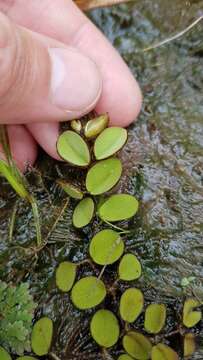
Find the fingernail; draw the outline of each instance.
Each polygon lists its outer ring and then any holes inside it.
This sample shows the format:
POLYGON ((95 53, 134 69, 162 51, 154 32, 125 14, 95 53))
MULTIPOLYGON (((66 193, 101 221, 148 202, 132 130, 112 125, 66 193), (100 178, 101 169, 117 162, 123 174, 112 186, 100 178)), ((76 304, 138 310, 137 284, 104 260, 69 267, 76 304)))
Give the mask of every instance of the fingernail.
POLYGON ((52 69, 51 78, 51 90, 52 102, 58 107, 68 112, 83 112, 93 108, 97 101, 101 93, 101 76, 94 62, 76 50, 71 48, 70 49, 58 48, 50 48, 49 52, 51 60, 52 69))

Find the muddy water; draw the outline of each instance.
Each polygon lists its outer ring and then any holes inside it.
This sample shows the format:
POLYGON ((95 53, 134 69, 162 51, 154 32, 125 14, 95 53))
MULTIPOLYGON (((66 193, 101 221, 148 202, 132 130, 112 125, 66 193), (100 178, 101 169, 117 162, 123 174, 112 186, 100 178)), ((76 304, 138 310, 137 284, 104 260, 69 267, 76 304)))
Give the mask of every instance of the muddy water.
MULTIPOLYGON (((176 327, 180 323, 177 319, 185 295, 195 295, 203 300, 203 102, 202 98, 203 82, 203 21, 183 37, 167 45, 145 53, 143 49, 183 29, 203 13, 203 1, 188 1, 142 0, 128 5, 93 11, 90 16, 97 25, 101 28, 123 56, 140 83, 144 94, 144 102, 142 112, 136 124, 130 127, 128 144, 122 154, 125 170, 120 189, 136 195, 141 204, 138 216, 126 225, 133 231, 126 239, 126 249, 138 254, 143 266, 143 277, 135 284, 145 292, 146 301, 163 301, 168 304, 169 319, 167 323, 166 332, 176 327), (181 285, 181 278, 194 275, 195 281, 183 292, 181 285)), ((67 208, 54 229, 54 224, 66 200, 54 183, 57 173, 56 165, 42 153, 38 166, 43 178, 37 172, 28 176, 40 205, 42 216, 44 237, 48 237, 48 245, 42 252, 34 253, 28 248, 33 242, 35 235, 30 208, 19 200, 14 234, 12 242, 8 243, 8 229, 9 221, 16 198, 4 181, 0 191, 0 237, 0 275, 3 280, 16 282, 23 281, 30 282, 31 289, 39 306, 36 316, 43 314, 50 316, 55 322, 54 351, 63 359, 103 359, 89 336, 88 324, 91 311, 83 314, 73 308, 67 295, 62 295, 55 289, 54 272, 58 263, 67 258, 74 261, 81 261, 87 257, 88 242, 98 225, 96 222, 82 232, 77 232, 72 228, 70 216, 73 204, 68 204, 67 208)), ((197 334, 198 348, 193 359, 203 359, 203 352, 201 343, 202 323, 194 330, 197 334)), ((115 268, 111 268, 105 275, 106 282, 110 284, 114 277, 115 268)), ((110 352, 113 359, 117 358, 121 348, 120 344, 110 352)), ((61 166, 60 170, 70 178, 72 174, 66 166, 61 166)), ((177 337, 170 342, 178 349, 181 339, 177 337)), ((91 273, 91 269, 85 266, 84 273, 91 273)), ((143 319, 136 325, 141 328, 143 319)), ((110 299, 106 306, 112 307, 110 299)))

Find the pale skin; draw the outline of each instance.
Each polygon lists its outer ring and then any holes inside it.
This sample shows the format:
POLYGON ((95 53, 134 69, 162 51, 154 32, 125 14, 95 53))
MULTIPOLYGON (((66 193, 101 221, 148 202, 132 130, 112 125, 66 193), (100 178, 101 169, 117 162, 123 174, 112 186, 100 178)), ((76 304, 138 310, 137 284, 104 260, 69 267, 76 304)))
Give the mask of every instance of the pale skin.
MULTIPOLYGON (((103 35, 77 7, 71 0, 0 0, 0 123, 7 124, 12 153, 20 169, 24 170, 28 164, 34 164, 40 145, 52 158, 59 159, 55 149, 59 131, 59 122, 78 118, 94 109, 99 113, 109 112, 112 125, 127 126, 136 119, 140 111, 142 98, 139 86, 128 68, 117 52, 103 35)), ((0 147, 0 158, 4 157, 0 147)))

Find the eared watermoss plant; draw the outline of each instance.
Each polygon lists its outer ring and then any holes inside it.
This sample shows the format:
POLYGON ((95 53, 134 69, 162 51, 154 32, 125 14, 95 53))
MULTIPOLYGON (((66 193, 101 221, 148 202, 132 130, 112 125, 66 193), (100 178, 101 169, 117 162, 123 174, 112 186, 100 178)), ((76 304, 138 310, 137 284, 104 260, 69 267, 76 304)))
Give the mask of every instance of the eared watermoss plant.
MULTIPOLYGON (((74 167, 79 167, 82 179, 80 184, 75 178, 73 183, 66 179, 58 172, 59 178, 56 183, 72 200, 75 205, 72 217, 73 226, 81 232, 82 228, 90 224, 95 216, 98 224, 98 230, 93 232, 89 245, 89 258, 76 263, 65 260, 57 266, 55 274, 56 285, 61 294, 70 292, 70 298, 77 309, 91 313, 97 306, 97 311, 93 314, 89 325, 91 336, 101 349, 101 353, 108 357, 108 351, 117 343, 124 345, 117 354, 119 360, 130 360, 134 359, 143 360, 178 360, 178 355, 172 348, 165 344, 165 336, 163 332, 166 321, 166 305, 157 303, 144 305, 144 295, 139 288, 140 281, 136 287, 131 282, 137 280, 142 276, 142 266, 137 256, 130 253, 124 253, 126 237, 130 231, 120 227, 113 222, 125 221, 133 217, 138 211, 138 201, 134 196, 124 193, 105 194, 109 191, 112 191, 121 178, 122 172, 122 164, 117 154, 127 140, 127 131, 120 128, 107 128, 109 117, 105 114, 84 123, 80 120, 75 120, 69 123, 70 128, 60 135, 57 144, 57 149, 62 158, 74 167), (104 273, 108 265, 117 268, 117 277, 113 279, 109 278, 107 282, 104 273), (144 335, 141 331, 135 331, 137 318, 144 319, 144 330, 150 335, 144 335), (84 264, 91 266, 92 272, 82 276, 79 268, 84 264), (115 304, 117 294, 120 299, 119 306, 115 306, 112 312, 107 308, 111 303, 115 304), (100 229, 102 223, 111 228, 100 229), (128 289, 128 281, 131 285, 128 289)), ((0 318, 0 348, 0 354, 3 360, 11 360, 7 350, 23 355, 24 350, 29 351, 30 339, 33 353, 37 356, 48 356, 58 360, 58 356, 51 352, 53 341, 53 321, 47 317, 43 317, 35 323, 31 334, 30 328, 26 333, 28 338, 22 338, 19 323, 14 328, 17 334, 21 334, 21 344, 11 341, 5 341, 1 339, 1 321, 5 320, 0 318)), ((202 314, 199 308, 201 304, 196 298, 190 298, 185 300, 181 327, 175 332, 180 334, 183 340, 183 350, 185 356, 191 356, 195 349, 195 342, 193 333, 188 333, 184 326, 188 328, 193 327, 201 320, 202 314)), ((21 197, 27 199, 27 188, 24 184, 24 177, 12 176, 9 161, 0 163, 0 170, 21 197)), ((34 360, 33 356, 21 356, 18 360, 34 360)), ((24 299, 19 299, 19 303, 23 304, 24 299)))

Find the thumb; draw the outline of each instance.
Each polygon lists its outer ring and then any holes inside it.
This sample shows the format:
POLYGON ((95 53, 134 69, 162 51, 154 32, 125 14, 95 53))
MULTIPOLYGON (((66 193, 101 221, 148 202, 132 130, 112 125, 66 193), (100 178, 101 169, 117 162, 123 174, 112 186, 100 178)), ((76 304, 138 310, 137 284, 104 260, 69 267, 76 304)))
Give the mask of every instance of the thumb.
POLYGON ((49 45, 47 40, 40 40, 40 36, 14 24, 6 17, 0 13, 0 109, 1 117, 0 121, 4 123, 28 123, 37 122, 60 121, 71 119, 89 112, 95 105, 101 93, 101 79, 97 68, 93 61, 75 49, 70 47, 66 47, 56 42, 56 47, 53 47, 54 41, 50 41, 51 47, 49 45))

